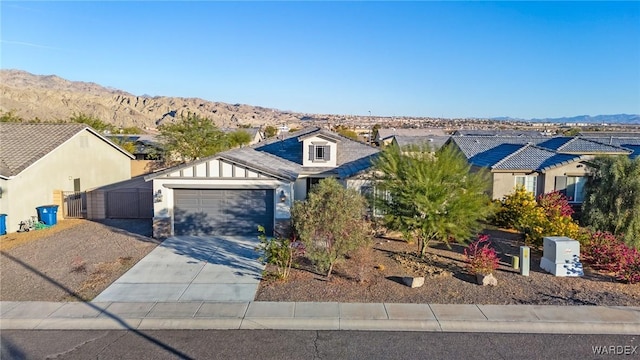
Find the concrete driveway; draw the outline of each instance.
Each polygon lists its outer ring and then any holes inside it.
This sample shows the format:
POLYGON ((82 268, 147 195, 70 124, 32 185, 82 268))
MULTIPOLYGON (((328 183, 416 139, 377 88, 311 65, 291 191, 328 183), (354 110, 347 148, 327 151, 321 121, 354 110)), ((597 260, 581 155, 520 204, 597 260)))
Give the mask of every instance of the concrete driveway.
POLYGON ((167 239, 95 298, 92 302, 154 302, 177 301, 253 301, 264 266, 256 260, 260 256, 254 249, 259 242, 256 237, 209 237, 181 236, 167 239))

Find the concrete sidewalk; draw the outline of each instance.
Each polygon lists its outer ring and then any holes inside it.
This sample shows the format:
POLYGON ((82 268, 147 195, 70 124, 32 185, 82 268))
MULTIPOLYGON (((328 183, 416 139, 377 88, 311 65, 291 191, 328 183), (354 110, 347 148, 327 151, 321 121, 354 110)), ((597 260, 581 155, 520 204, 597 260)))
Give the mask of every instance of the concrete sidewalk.
POLYGON ((267 302, 110 302, 102 303, 0 302, 0 330, 17 329, 39 330, 50 329, 93 329, 151 330, 168 329, 279 329, 302 330, 375 330, 398 331, 462 332, 599 334, 619 334, 640 335, 640 307, 565 306, 523 305, 471 305, 352 303, 267 302))

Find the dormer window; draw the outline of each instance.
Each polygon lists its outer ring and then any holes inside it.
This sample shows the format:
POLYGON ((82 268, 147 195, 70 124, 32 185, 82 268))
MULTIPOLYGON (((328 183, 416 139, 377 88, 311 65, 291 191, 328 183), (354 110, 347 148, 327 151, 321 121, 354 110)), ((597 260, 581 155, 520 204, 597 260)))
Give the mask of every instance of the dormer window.
POLYGON ((328 143, 315 143, 315 142, 311 144, 313 145, 309 145, 309 160, 316 162, 326 162, 330 160, 330 156, 331 152, 328 143))

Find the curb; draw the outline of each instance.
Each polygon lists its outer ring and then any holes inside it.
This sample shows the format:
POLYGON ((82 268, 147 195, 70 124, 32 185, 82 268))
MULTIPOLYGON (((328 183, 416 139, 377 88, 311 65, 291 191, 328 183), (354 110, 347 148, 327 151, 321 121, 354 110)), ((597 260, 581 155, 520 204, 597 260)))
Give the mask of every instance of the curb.
POLYGON ((630 307, 526 305, 467 305, 368 303, 335 303, 251 302, 221 303, 214 302, 100 303, 4 302, 0 302, 0 330, 186 330, 190 329, 243 330, 331 330, 439 332, 487 333, 603 334, 640 335, 640 307, 630 307))

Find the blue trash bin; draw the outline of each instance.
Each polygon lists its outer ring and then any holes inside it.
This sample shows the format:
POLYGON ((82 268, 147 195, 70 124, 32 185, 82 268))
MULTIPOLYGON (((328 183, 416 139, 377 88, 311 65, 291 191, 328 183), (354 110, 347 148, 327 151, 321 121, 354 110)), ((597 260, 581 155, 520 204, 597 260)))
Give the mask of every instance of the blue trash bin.
POLYGON ((57 213, 58 205, 48 205, 36 207, 38 214, 39 221, 42 221, 45 225, 52 226, 57 224, 57 213))
POLYGON ((7 233, 6 228, 6 214, 0 214, 0 235, 4 235, 7 233))

